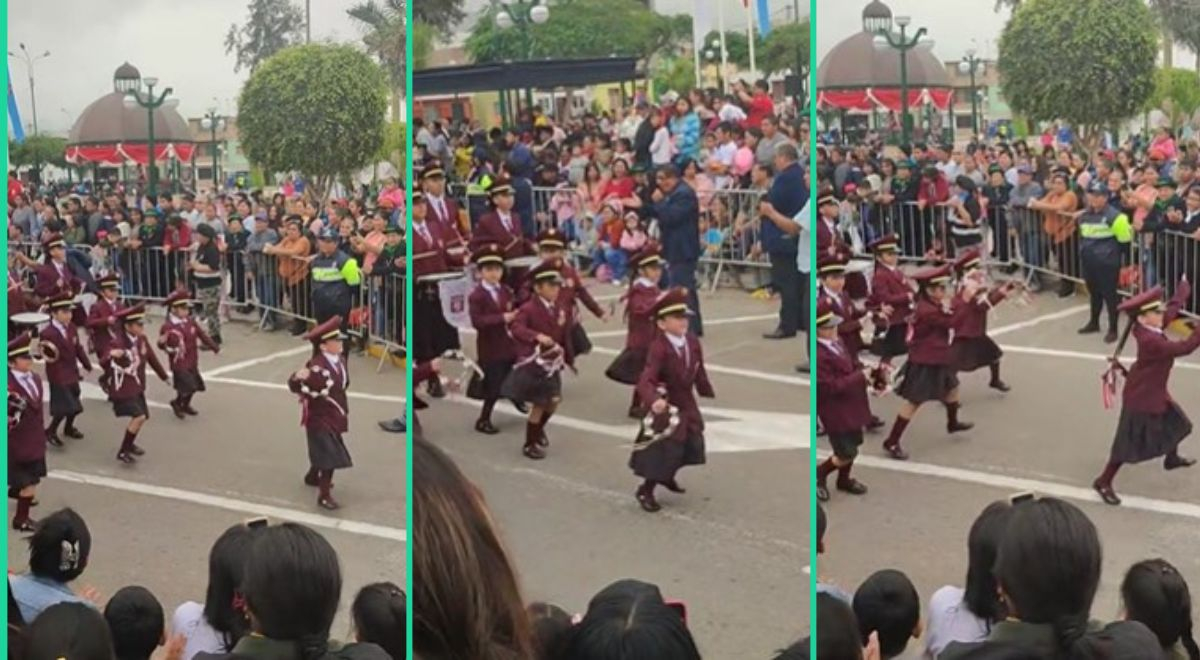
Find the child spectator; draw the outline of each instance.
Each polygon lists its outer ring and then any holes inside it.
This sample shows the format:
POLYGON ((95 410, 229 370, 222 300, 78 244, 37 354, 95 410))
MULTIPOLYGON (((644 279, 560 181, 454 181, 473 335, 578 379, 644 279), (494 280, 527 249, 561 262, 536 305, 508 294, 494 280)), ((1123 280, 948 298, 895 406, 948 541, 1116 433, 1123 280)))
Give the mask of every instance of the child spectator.
POLYGON ((853 607, 863 644, 867 643, 872 633, 877 633, 881 658, 886 660, 900 656, 904 651, 910 638, 919 639, 922 632, 920 617, 920 600, 915 588, 907 576, 899 571, 887 569, 875 572, 860 585, 854 596, 853 607))
POLYGON ((141 586, 128 586, 121 589, 114 594, 105 607, 104 614, 112 640, 114 652, 117 660, 149 660, 155 649, 166 642, 163 607, 151 592, 141 586))
POLYGON ((570 615, 560 607, 542 602, 535 602, 527 607, 533 631, 535 649, 537 653, 536 660, 556 660, 563 658, 564 648, 568 640, 573 625, 570 615))
POLYGON ((26 631, 24 660, 117 660, 108 628, 103 616, 91 606, 82 603, 60 602, 45 609, 32 623, 26 631))
POLYGON ((1142 622, 1154 633, 1167 658, 1174 660, 1200 660, 1200 652, 1193 634, 1191 599, 1187 583, 1175 567, 1163 559, 1152 559, 1136 563, 1127 571, 1121 586, 1121 597, 1124 604, 1126 620, 1142 622))
POLYGON ((86 568, 91 548, 90 532, 84 520, 72 509, 66 508, 54 512, 40 521, 35 532, 29 539, 29 572, 10 576, 9 581, 12 594, 19 607, 23 620, 32 622, 44 610, 52 605, 63 602, 87 603, 85 598, 73 592, 68 584, 80 576, 86 568))
POLYGON ((360 590, 353 601, 351 612, 358 642, 375 643, 391 656, 392 660, 404 660, 406 651, 406 603, 404 591, 391 582, 382 582, 367 585, 360 590))
POLYGON ((622 660, 626 658, 653 658, 657 660, 700 660, 700 655, 680 613, 665 602, 657 586, 634 580, 623 580, 611 584, 593 597, 582 620, 572 631, 564 656, 573 660, 622 660))
POLYGON ((648 240, 647 233, 641 225, 637 212, 630 211, 624 215, 624 226, 619 241, 620 251, 617 255, 616 263, 611 264, 613 271, 613 280, 620 282, 624 277, 627 263, 629 258, 644 247, 648 240))

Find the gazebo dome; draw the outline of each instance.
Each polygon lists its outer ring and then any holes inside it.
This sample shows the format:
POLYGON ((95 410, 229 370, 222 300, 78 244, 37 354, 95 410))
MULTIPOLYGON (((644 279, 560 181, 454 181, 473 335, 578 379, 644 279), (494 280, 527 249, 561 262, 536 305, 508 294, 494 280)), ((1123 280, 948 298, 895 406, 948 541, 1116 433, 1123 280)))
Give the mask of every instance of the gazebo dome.
POLYGON ((862 15, 864 31, 874 33, 883 30, 891 30, 893 14, 889 7, 880 0, 874 0, 864 8, 862 15))
POLYGON ((141 75, 137 68, 126 61, 119 67, 115 70, 113 78, 114 84, 114 90, 118 92, 123 92, 140 87, 141 81, 141 75))

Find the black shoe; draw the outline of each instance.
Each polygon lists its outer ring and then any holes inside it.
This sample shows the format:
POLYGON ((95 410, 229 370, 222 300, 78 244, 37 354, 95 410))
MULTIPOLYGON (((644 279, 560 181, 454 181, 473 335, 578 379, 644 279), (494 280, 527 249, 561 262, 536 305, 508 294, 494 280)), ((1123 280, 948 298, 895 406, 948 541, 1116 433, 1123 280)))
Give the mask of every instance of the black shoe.
POLYGON ((884 427, 886 424, 884 421, 876 416, 872 415, 866 427, 866 431, 876 431, 884 427))
POLYGON ((75 428, 73 427, 69 427, 64 430, 64 435, 69 438, 78 440, 84 438, 84 434, 75 428))
POLYGON ((850 478, 845 481, 839 480, 836 485, 837 490, 853 495, 863 495, 868 492, 868 488, 856 479, 850 478))
POLYGON ((818 484, 816 487, 816 496, 819 502, 828 502, 830 498, 830 494, 826 485, 824 484, 818 484))
POLYGON ((527 402, 511 401, 515 409, 522 414, 528 414, 529 410, 529 406, 527 402))
POLYGON ((135 444, 131 444, 128 452, 135 456, 142 456, 147 452, 135 444))
POLYGON ((37 521, 30 518, 27 518, 21 521, 14 520, 12 523, 12 530, 20 532, 31 532, 35 531, 37 521))
POLYGON ((197 410, 193 408, 190 404, 185 405, 181 405, 181 409, 186 415, 193 416, 198 416, 199 414, 197 410))
POLYGON ((331 511, 340 509, 339 503, 331 496, 327 496, 319 497, 317 503, 319 507, 331 511))
POLYGON ((773 332, 764 334, 761 336, 765 339, 774 340, 786 339, 795 337, 797 333, 793 332, 789 333, 785 332, 781 329, 778 329, 773 332))
POLYGON ((392 433, 406 433, 406 426, 404 421, 397 417, 396 419, 378 422, 379 427, 383 430, 392 433))
POLYGON ((975 426, 972 422, 961 422, 949 423, 947 425, 947 432, 952 434, 955 433, 964 432, 970 430, 975 426))
POLYGON ((1093 483, 1093 488, 1099 495, 1104 503, 1113 506, 1119 506, 1121 501, 1110 484, 1102 483, 1098 480, 1093 483))
POLYGON ((1171 470, 1190 467, 1196 464, 1196 459, 1186 458, 1176 454, 1165 457, 1163 466, 1165 470, 1171 470))
POLYGON ((796 366, 795 369, 798 373, 802 373, 806 374, 810 373, 811 369, 809 363, 803 363, 796 366))
POLYGON ((657 502, 652 491, 647 491, 643 489, 639 488, 636 494, 639 504, 644 511, 652 513, 660 511, 662 507, 657 502))
POLYGON ((499 430, 494 426, 490 420, 484 419, 478 419, 475 424, 474 429, 478 432, 489 435, 494 435, 499 433, 499 430))
POLYGON ((1104 335, 1104 343, 1108 344, 1112 344, 1118 341, 1118 334, 1115 329, 1111 329, 1104 335))
POLYGON ((118 452, 116 457, 118 461, 127 464, 133 464, 137 462, 136 458, 131 454, 124 450, 118 452))
POLYGON ((679 494, 683 494, 687 492, 685 488, 682 487, 673 479, 665 482, 661 482, 664 487, 671 492, 679 494))
POLYGON ((446 393, 439 379, 434 379, 427 382, 427 392, 429 396, 436 399, 440 399, 445 397, 446 393))
POLYGON ((47 443, 57 448, 61 448, 65 445, 55 432, 47 432, 47 443))
POLYGON ((540 460, 545 458, 545 453, 542 448, 536 445, 524 445, 522 451, 523 455, 533 460, 540 460))
POLYGON ((909 454, 898 444, 891 445, 884 443, 883 448, 890 458, 901 461, 905 461, 909 459, 909 454))
POLYGON ((1100 328, 1098 323, 1089 323, 1077 331, 1078 334, 1092 334, 1100 332, 1100 328))
POLYGON ((1001 380, 996 379, 989 382, 989 387, 997 390, 1001 392, 1009 392, 1011 389, 1011 387, 1001 380))
POLYGON ((304 475, 303 481, 306 486, 315 487, 319 485, 319 481, 316 474, 314 470, 311 470, 304 475))
POLYGON ((176 400, 171 400, 170 405, 174 415, 179 419, 185 419, 186 416, 180 403, 176 400))

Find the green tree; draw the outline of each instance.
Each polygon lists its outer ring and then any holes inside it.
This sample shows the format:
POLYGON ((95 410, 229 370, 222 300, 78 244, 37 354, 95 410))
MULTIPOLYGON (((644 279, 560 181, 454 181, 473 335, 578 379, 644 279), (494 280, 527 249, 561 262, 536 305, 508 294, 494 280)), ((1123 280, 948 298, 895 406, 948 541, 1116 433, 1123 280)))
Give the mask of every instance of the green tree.
POLYGON ((495 25, 496 6, 481 14, 466 42, 466 48, 473 61, 479 63, 528 59, 630 56, 646 59, 676 43, 678 22, 649 10, 638 0, 572 0, 552 5, 549 20, 542 25, 530 25, 526 31, 518 28, 500 29, 495 25))
POLYGON ((758 59, 758 66, 765 76, 791 69, 795 74, 800 69, 806 69, 809 65, 810 45, 809 38, 809 22, 806 20, 799 23, 791 23, 773 28, 765 41, 765 45, 758 59))
POLYGON ((1155 72, 1154 91, 1147 104, 1147 109, 1161 109, 1166 115, 1171 128, 1176 130, 1188 122, 1200 106, 1200 75, 1194 71, 1177 68, 1160 68, 1155 72))
POLYGON ((9 162, 15 166, 37 166, 49 164, 64 168, 68 166, 65 157, 67 139, 45 135, 28 136, 25 142, 19 143, 9 140, 9 162))
POLYGON ((413 19, 415 23, 422 23, 432 28, 437 35, 443 37, 448 37, 466 15, 463 9, 463 0, 419 0, 413 4, 413 19))
POLYGON ((259 66, 244 85, 238 102, 238 121, 242 147, 249 160, 271 172, 298 171, 310 182, 317 197, 323 199, 336 175, 352 172, 374 161, 384 142, 388 87, 385 71, 365 54, 348 45, 310 44, 285 49, 259 66))
POLYGON ((1190 0, 1152 0, 1151 4, 1159 18, 1163 27, 1164 41, 1164 68, 1172 68, 1173 46, 1177 43, 1186 47, 1198 55, 1198 68, 1200 68, 1200 4, 1190 0))
POLYGON ((384 0, 380 3, 373 0, 366 0, 347 10, 348 15, 359 23, 365 30, 363 40, 371 53, 375 55, 388 74, 392 89, 392 121, 396 122, 400 120, 402 100, 406 79, 405 0, 384 0))
POLYGON ((1131 117, 1142 110, 1154 87, 1154 64, 1157 45, 1153 16, 1142 0, 1026 0, 1016 10, 1000 37, 998 69, 1005 95, 1014 111, 1033 121, 1065 120, 1080 129, 1091 140, 1098 138, 1097 129, 1131 117))
POLYGON ((254 72, 259 64, 284 48, 301 42, 304 36, 305 18, 304 11, 287 0, 249 0, 247 21, 243 26, 231 25, 225 39, 225 54, 235 53, 235 72, 244 68, 254 72))
MULTIPOLYGON (((749 50, 749 40, 744 32, 728 31, 725 34, 725 44, 728 61, 747 71, 750 65, 749 50)), ((711 45, 719 42, 720 36, 719 31, 711 31, 704 37, 705 50, 712 50, 715 57, 714 61, 720 63, 720 47, 715 48, 711 45)), ((756 58, 761 57, 765 44, 759 33, 755 32, 755 40, 756 58)))
POLYGON ((654 66, 652 70, 652 79, 655 93, 660 96, 667 91, 674 91, 680 94, 684 94, 692 90, 695 86, 695 73, 693 60, 689 57, 671 57, 660 59, 654 66))
POLYGON ((423 23, 414 23, 410 36, 412 41, 413 63, 413 70, 421 70, 429 67, 429 58, 433 55, 435 36, 433 28, 423 23))
POLYGON ((406 124, 402 122, 389 122, 385 130, 385 134, 377 158, 388 161, 400 172, 404 172, 404 155, 406 151, 406 124))

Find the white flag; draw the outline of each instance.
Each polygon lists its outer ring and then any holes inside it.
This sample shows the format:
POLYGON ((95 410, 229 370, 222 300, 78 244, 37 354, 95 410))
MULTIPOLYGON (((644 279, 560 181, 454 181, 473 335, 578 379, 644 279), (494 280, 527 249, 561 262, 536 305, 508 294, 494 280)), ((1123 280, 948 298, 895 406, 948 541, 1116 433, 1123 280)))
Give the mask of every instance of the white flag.
POLYGON ((468 298, 471 287, 470 281, 465 277, 443 280, 438 283, 440 300, 444 317, 449 324, 461 329, 471 329, 472 325, 470 320, 468 306, 468 298))
POLYGON ((693 0, 694 11, 693 12, 693 45, 695 53, 703 53, 706 46, 704 41, 706 37, 714 28, 714 24, 713 17, 711 12, 713 4, 713 0, 693 0))

